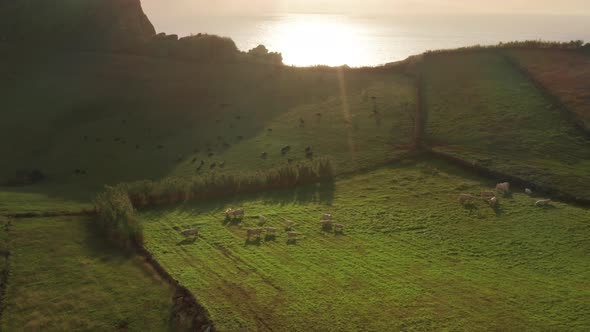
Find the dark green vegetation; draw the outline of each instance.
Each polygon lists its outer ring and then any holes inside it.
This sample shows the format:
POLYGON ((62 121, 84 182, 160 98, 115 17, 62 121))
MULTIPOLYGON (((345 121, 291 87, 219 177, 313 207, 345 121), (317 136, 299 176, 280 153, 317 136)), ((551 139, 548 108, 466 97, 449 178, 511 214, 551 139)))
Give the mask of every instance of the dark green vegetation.
MULTIPOLYGON (((85 218, 44 218, 11 220, 11 226, 7 226, 8 220, 0 219, 0 250, 10 250, 10 270, 0 324, 1 331, 41 330, 63 331, 70 330, 127 330, 141 331, 168 330, 171 313, 173 290, 152 271, 149 265, 134 255, 124 256, 99 235, 93 220, 85 218)), ((0 259, 0 271, 2 267, 3 255, 0 259)))
MULTIPOLYGON (((11 194, 17 192, 24 204, 28 192, 34 201, 36 193, 80 205, 89 202, 104 184, 177 176, 264 169, 284 165, 291 159, 295 162, 307 159, 305 148, 311 145, 313 158, 331 157, 337 172, 350 171, 386 162, 390 157, 393 144, 409 144, 408 135, 411 129, 409 114, 415 96, 411 79, 383 70, 342 70, 334 68, 312 68, 306 69, 250 64, 209 65, 136 56, 70 53, 52 54, 42 60, 34 56, 26 58, 16 51, 3 50, 0 70, 5 78, 0 83, 4 119, 0 124, 0 152, 6 157, 0 165, 0 182, 11 180, 19 169, 41 169, 48 178, 39 184, 22 188, 12 187, 0 190, 11 194), (292 150, 283 156, 280 150, 289 144, 292 150), (267 159, 260 157, 265 151, 267 159)), ((17 201, 0 202, 0 210, 22 209, 17 201)))
POLYGON ((36 48, 99 49, 126 49, 148 39, 155 34, 155 29, 141 8, 140 0, 2 0, 0 4, 0 40, 19 44, 26 47, 36 48))
POLYGON ((283 191, 143 212, 146 246, 170 273, 198 296, 221 331, 252 330, 416 330, 511 330, 528 331, 551 330, 585 331, 589 325, 587 300, 590 296, 588 280, 590 273, 588 266, 590 214, 588 210, 560 204, 544 209, 534 207, 535 198, 516 193, 511 197, 501 198, 501 206, 495 211, 481 200, 471 207, 463 207, 457 203, 458 194, 489 190, 495 183, 471 176, 441 163, 410 161, 337 181, 331 189, 301 188, 296 191, 283 191), (259 227, 259 214, 266 217, 268 226, 278 228, 277 237, 247 241, 245 229, 259 227), (322 213, 333 213, 336 222, 345 224, 343 235, 322 231, 318 221, 322 213), (247 215, 240 223, 224 220, 223 211, 229 207, 244 207, 247 215), (295 221, 293 230, 301 234, 296 243, 288 244, 285 229, 285 219, 295 221), (179 231, 198 227, 202 233, 197 240, 185 239, 179 231))
POLYGON ((582 199, 590 199, 590 141, 537 89, 533 83, 507 60, 503 54, 492 50, 430 56, 425 57, 422 69, 424 84, 424 104, 427 114, 425 142, 436 150, 493 170, 519 177, 539 185, 559 190, 582 199))

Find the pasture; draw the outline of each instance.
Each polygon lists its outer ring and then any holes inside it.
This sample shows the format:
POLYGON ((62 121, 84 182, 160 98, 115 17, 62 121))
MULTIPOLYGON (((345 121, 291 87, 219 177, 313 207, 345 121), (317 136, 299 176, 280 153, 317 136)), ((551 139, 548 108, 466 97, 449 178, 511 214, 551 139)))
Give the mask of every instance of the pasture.
POLYGON ((89 202, 104 184, 177 176, 258 170, 308 158, 331 157, 339 172, 346 172, 383 163, 391 158, 392 147, 406 148, 413 133, 410 118, 413 109, 415 90, 410 79, 389 69, 298 68, 255 64, 205 64, 139 56, 90 53, 55 53, 26 55, 0 48, 0 72, 4 78, 0 83, 0 95, 3 105, 3 119, 0 123, 0 155, 7 156, 0 165, 0 184, 10 180, 18 170, 40 169, 46 176, 46 181, 23 188, 0 187, 5 196, 15 196, 24 203, 0 203, 0 209, 8 211, 35 209, 52 210, 34 195, 58 197, 66 206, 89 202), (292 146, 291 152, 281 155, 281 147, 292 146), (309 157, 304 150, 308 145, 313 149, 309 157), (264 151, 268 157, 260 158, 264 151))
MULTIPOLYGON (((170 330, 169 320, 172 312, 172 288, 158 278, 146 263, 134 255, 126 256, 116 249, 97 233, 91 219, 70 217, 9 220, 0 218, 0 253, 11 251, 6 295, 2 300, 3 309, 0 322, 0 331, 66 331, 79 330, 123 331, 170 330)), ((0 256, 0 277, 3 269, 5 256, 0 256)))
POLYGON ((500 207, 494 210, 481 200, 470 206, 461 206, 456 199, 462 193, 478 194, 493 187, 495 183, 468 175, 443 163, 420 160, 410 160, 339 180, 333 186, 301 188, 295 191, 282 191, 186 205, 143 212, 146 246, 170 273, 193 292, 207 309, 220 331, 391 330, 463 330, 467 331, 500 330, 536 331, 553 330, 585 331, 590 324, 588 255, 589 251, 590 211, 559 203, 552 207, 540 208, 533 206, 537 198, 527 196, 517 188, 511 196, 500 198, 500 207), (246 229, 260 227, 260 214, 267 220, 264 226, 278 229, 276 237, 247 238, 246 229), (333 213, 335 222, 346 225, 342 234, 322 230, 318 220, 323 213, 333 213), (229 207, 243 207, 247 215, 240 221, 225 220, 223 212, 229 207), (296 242, 288 242, 284 220, 293 220, 293 231, 300 233, 296 242), (193 228, 200 229, 199 238, 185 238, 180 231, 193 228))
POLYGON ((588 88, 588 78, 590 75, 590 57, 586 54, 579 52, 559 50, 515 50, 508 53, 514 59, 522 66, 539 82, 582 120, 586 127, 590 129, 590 92, 588 88))
POLYGON ((515 176, 537 184, 560 190, 573 196, 586 199, 590 199, 590 141, 544 97, 540 91, 500 53, 492 51, 453 53, 425 57, 422 69, 424 81, 424 104, 427 115, 425 141, 434 149, 490 169, 515 176))

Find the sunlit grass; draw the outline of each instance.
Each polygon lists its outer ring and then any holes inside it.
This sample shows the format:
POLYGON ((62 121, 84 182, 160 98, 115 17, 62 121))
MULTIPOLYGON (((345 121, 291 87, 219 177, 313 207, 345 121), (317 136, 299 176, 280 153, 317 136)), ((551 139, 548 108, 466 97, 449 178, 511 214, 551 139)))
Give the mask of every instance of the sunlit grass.
POLYGON ((534 208, 534 199, 522 194, 502 199, 501 208, 495 211, 481 201, 472 208, 465 208, 457 203, 457 194, 465 192, 476 193, 491 187, 492 183, 469 177, 442 164, 418 165, 411 164, 387 168, 337 181, 335 188, 303 189, 296 192, 278 192, 154 211, 144 213, 147 246, 170 273, 192 290, 209 310, 220 331, 251 330, 425 330, 545 330, 556 328, 583 331, 590 323, 584 317, 588 275, 586 250, 590 244, 586 238, 590 224, 588 211, 561 204, 549 209, 534 208), (277 239, 262 239, 259 243, 246 241, 246 228, 258 226, 258 215, 265 215, 269 226, 279 228, 277 239), (321 213, 333 213, 337 222, 347 225, 343 235, 321 231, 318 220, 321 213), (245 207, 247 217, 240 223, 224 222, 223 212, 226 207, 245 207), (296 244, 287 244, 284 219, 294 220, 294 229, 302 235, 296 244), (186 240, 178 231, 194 227, 202 230, 198 240, 186 240))

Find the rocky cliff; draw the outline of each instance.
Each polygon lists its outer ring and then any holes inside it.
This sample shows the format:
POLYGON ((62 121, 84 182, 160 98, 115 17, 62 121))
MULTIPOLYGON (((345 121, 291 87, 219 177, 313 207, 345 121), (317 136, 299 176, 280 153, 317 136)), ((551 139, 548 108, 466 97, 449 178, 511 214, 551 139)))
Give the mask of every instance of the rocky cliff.
POLYGON ((41 46, 92 49, 119 49, 132 47, 138 43, 148 39, 155 35, 155 29, 143 11, 140 0, 0 0, 0 40, 10 43, 23 44, 34 47, 41 46))

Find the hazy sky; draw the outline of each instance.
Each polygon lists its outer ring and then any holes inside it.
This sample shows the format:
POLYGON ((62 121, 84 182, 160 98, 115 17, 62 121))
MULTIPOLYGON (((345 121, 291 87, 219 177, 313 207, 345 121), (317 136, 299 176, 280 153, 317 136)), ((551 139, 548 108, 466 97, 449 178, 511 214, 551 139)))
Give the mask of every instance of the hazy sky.
POLYGON ((492 13, 541 13, 564 14, 590 14, 590 0, 493 0, 489 1, 469 0, 165 0, 142 0, 144 8, 148 15, 157 21, 165 17, 178 17, 200 15, 243 15, 294 12, 351 13, 373 15, 377 14, 390 15, 411 13, 416 14, 439 14, 492 13))

